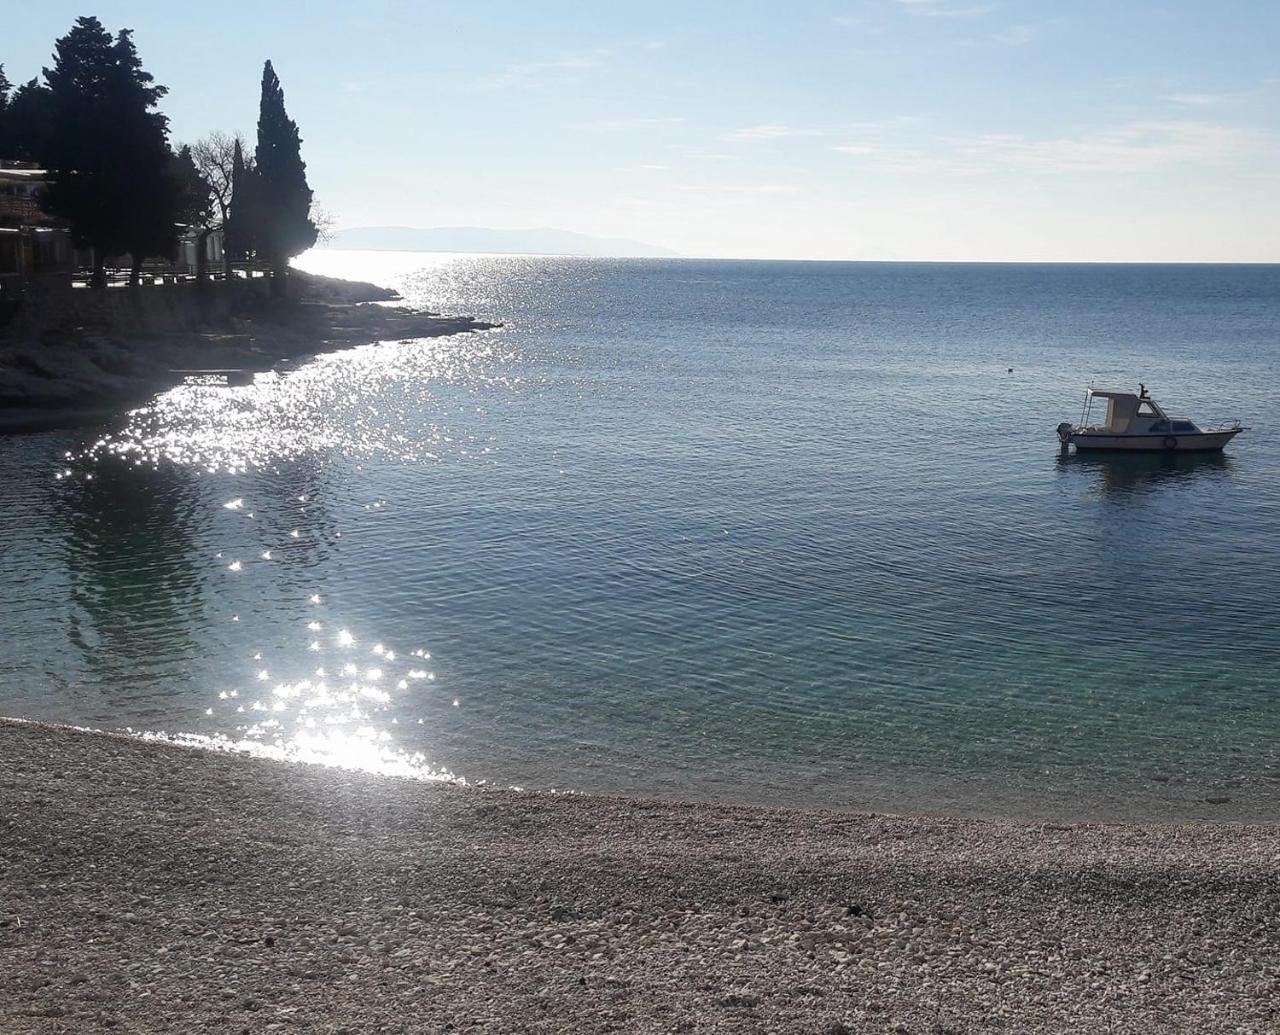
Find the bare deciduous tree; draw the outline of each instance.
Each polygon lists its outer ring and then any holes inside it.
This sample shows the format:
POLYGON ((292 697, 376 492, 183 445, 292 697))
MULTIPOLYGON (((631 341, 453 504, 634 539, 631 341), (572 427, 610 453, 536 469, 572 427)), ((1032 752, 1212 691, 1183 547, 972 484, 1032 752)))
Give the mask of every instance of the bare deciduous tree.
MULTIPOLYGON (((244 146, 241 134, 229 135, 215 131, 191 146, 191 153, 198 169, 209 184, 215 210, 214 229, 226 231, 232 199, 233 185, 233 157, 237 140, 244 146)), ((230 279, 232 258, 230 252, 223 248, 224 275, 230 279)))
POLYGON ((310 212, 310 217, 317 229, 317 243, 327 243, 333 239, 335 218, 329 210, 319 205, 313 200, 310 212))

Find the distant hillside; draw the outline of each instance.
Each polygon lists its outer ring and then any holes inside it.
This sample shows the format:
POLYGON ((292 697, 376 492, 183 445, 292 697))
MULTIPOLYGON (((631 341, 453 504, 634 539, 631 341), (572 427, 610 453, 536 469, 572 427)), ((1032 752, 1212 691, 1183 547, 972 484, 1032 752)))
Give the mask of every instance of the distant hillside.
POLYGON ((498 229, 475 227, 412 228, 408 227, 360 227, 335 231, 326 246, 330 248, 361 250, 486 253, 503 254, 539 254, 607 257, 675 257, 677 253, 660 247, 633 240, 596 237, 552 228, 520 229, 498 229))

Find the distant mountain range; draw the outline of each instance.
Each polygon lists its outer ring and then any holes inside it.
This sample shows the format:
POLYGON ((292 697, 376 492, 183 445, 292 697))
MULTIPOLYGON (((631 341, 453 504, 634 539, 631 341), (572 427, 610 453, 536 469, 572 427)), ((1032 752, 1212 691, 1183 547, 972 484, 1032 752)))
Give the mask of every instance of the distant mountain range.
POLYGON ((476 227, 452 227, 420 228, 385 226, 353 228, 335 231, 325 246, 330 248, 360 250, 485 253, 502 254, 534 254, 609 257, 677 257, 677 252, 626 238, 602 238, 551 228, 519 229, 499 229, 476 227))

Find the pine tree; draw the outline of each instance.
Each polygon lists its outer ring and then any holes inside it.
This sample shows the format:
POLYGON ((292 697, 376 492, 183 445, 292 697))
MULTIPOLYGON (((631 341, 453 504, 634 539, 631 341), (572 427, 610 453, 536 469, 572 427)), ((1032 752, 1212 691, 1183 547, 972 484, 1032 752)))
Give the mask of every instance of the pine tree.
POLYGON ((272 268, 273 294, 284 295, 287 290, 288 260, 313 246, 317 237, 317 228, 310 218, 312 193, 306 181, 305 165, 300 156, 300 139, 296 123, 289 119, 284 104, 284 94, 271 62, 266 61, 263 72, 256 156, 255 192, 256 224, 259 236, 259 251, 264 254, 272 268))
POLYGON ((33 79, 13 91, 3 115, 3 127, 0 131, 0 157, 27 162, 43 161, 49 135, 50 113, 50 91, 33 79))
POLYGON ((175 195, 165 173, 171 157, 167 141, 167 118, 153 109, 165 92, 142 68, 129 29, 121 30, 114 38, 95 17, 79 18, 70 32, 55 44, 55 65, 44 72, 50 95, 49 136, 42 146, 53 177, 46 203, 50 211, 67 219, 76 243, 95 251, 94 286, 105 286, 105 259, 128 251, 133 259, 132 281, 136 283, 143 258, 172 254, 175 242, 174 223, 175 195))

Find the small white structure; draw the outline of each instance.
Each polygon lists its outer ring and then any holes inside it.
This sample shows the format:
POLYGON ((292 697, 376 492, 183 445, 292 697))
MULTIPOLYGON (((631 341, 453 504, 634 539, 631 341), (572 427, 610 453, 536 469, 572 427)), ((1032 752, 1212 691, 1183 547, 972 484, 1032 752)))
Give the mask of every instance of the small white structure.
POLYGON ((1145 386, 1139 385, 1140 393, 1088 389, 1080 425, 1064 422, 1058 425, 1057 434, 1064 450, 1073 445, 1079 451, 1200 452, 1221 450, 1234 436, 1247 429, 1238 420, 1219 423, 1204 429, 1187 418, 1170 416, 1148 395, 1145 386), (1094 399, 1106 399, 1105 424, 1089 424, 1094 399))
POLYGON ((196 228, 179 225, 179 231, 176 256, 174 265, 178 272, 192 274, 201 269, 212 271, 220 269, 223 261, 223 232, 219 228, 202 233, 196 228))

